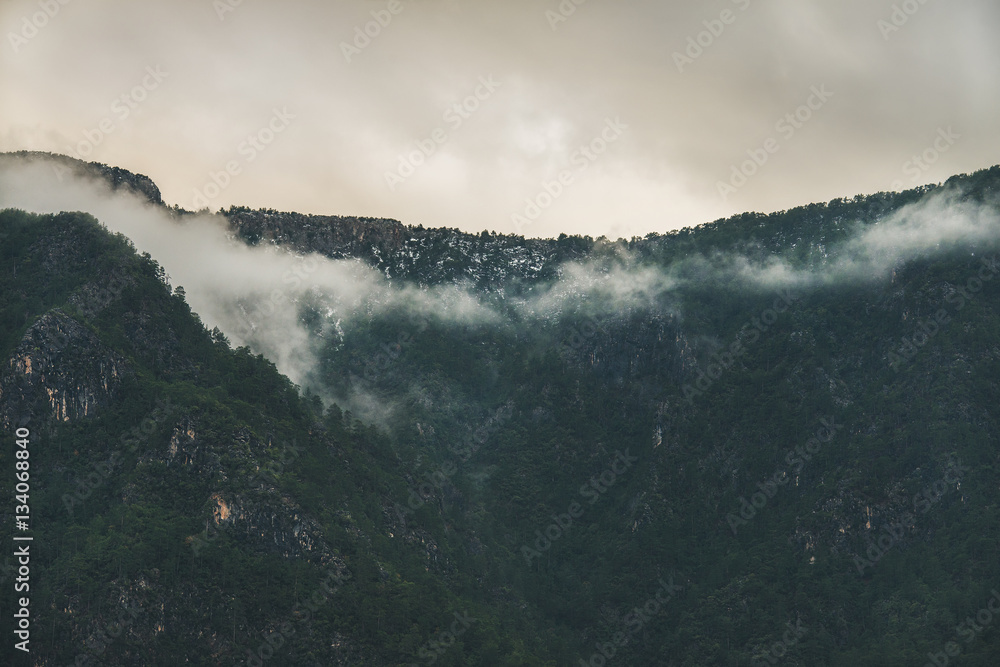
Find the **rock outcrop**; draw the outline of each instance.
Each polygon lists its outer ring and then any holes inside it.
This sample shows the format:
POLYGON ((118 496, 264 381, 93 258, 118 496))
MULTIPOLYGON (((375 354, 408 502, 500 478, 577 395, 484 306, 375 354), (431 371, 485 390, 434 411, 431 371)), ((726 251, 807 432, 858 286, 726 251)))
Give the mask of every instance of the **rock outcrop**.
POLYGON ((53 419, 68 423, 94 414, 115 400, 123 381, 132 374, 125 359, 102 344, 94 334, 57 308, 44 315, 28 329, 13 355, 7 362, 0 377, 0 423, 6 429, 34 420, 53 419))

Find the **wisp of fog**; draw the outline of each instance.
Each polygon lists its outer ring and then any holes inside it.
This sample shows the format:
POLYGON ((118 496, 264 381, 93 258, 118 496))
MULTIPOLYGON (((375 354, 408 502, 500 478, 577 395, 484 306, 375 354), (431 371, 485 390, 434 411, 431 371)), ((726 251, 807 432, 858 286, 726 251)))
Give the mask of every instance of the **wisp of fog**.
MULTIPOLYGON (((392 281, 359 260, 334 260, 318 254, 300 255, 273 245, 250 246, 235 238, 223 216, 207 213, 181 215, 123 190, 112 191, 107 183, 84 168, 68 169, 48 159, 5 156, 0 161, 0 208, 15 208, 35 213, 87 212, 109 229, 129 237, 139 252, 148 252, 165 270, 172 284, 184 287, 187 302, 209 328, 217 327, 237 345, 246 345, 270 359, 282 373, 301 386, 310 386, 321 345, 336 339, 353 317, 369 317, 393 309, 425 319, 461 324, 500 325, 508 319, 467 285, 419 287, 404 281, 392 281), (302 308, 307 305, 326 317, 320 337, 302 323, 302 308)), ((674 310, 673 300, 663 298, 691 282, 716 279, 737 280, 751 289, 815 288, 847 281, 879 280, 902 262, 949 249, 958 244, 1000 240, 1000 219, 995 208, 963 200, 957 191, 937 191, 877 222, 859 221, 847 241, 831 246, 822 259, 807 266, 795 265, 780 254, 761 261, 732 251, 708 257, 687 257, 668 267, 644 264, 622 251, 614 261, 567 262, 559 268, 559 279, 534 287, 527 296, 508 303, 524 319, 546 321, 569 309, 609 317, 625 309, 674 310)), ((360 413, 371 413, 373 398, 346 381, 344 389, 311 386, 322 397, 357 404, 360 413)))

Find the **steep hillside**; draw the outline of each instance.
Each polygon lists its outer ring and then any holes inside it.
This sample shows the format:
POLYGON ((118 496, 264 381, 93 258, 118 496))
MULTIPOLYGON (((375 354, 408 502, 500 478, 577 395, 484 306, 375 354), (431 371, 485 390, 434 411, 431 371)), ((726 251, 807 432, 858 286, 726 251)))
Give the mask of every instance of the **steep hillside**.
MULTIPOLYGON (((494 664, 500 647, 538 645, 528 621, 501 620, 514 607, 457 575, 451 548, 419 528, 407 527, 388 508, 387 498, 405 496, 399 465, 383 436, 303 396, 263 358, 230 346, 221 332, 207 333, 178 292, 170 293, 162 270, 148 257, 136 256, 124 238, 111 236, 96 220, 77 214, 40 217, 7 210, 0 214, 3 339, 0 343, 0 421, 9 445, 17 427, 30 430, 31 584, 31 656, 28 662, 5 641, 3 655, 14 664, 251 664, 273 654, 271 664, 402 664, 444 631, 458 614, 476 619, 452 654, 456 664, 494 664)), ((7 554, 3 578, 11 585, 18 563, 7 554)), ((14 470, 14 450, 8 445, 1 456, 4 470, 14 470)), ((3 492, 13 498, 13 477, 3 478, 3 492)), ((4 507, 5 521, 13 525, 13 505, 4 507)), ((505 648, 504 655, 520 656, 522 649, 505 648)), ((11 637, 10 615, 3 624, 11 637)))
MULTIPOLYGON (((991 599, 1000 599, 1000 211, 1000 167, 931 187, 817 204, 771 215, 748 214, 690 229, 620 241, 571 237, 547 240, 410 227, 388 220, 312 216, 235 208, 219 213, 236 239, 370 265, 380 281, 357 306, 348 306, 318 265, 303 280, 275 286, 267 304, 227 303, 251 319, 240 331, 207 331, 159 266, 86 216, 1 214, 0 419, 7 434, 23 423, 31 427, 35 544, 38 548, 37 664, 69 663, 118 614, 141 607, 95 657, 109 664, 257 664, 245 651, 270 664, 449 665, 834 665, 995 664, 1000 648, 991 599), (293 344, 308 370, 299 389, 250 348, 231 349, 227 334, 262 350, 277 336, 293 344), (279 298, 295 315, 287 320, 273 305, 279 298), (316 610, 301 605, 318 591, 316 610)), ((175 223, 189 214, 151 202, 175 223)))
POLYGON ((411 460, 410 495, 398 501, 420 522, 441 515, 483 548, 489 578, 511 582, 578 642, 572 665, 605 647, 630 664, 733 665, 781 659, 788 664, 916 664, 959 643, 966 664, 993 664, 996 636, 959 625, 984 607, 998 582, 997 484, 998 306, 996 207, 1000 170, 992 169, 933 188, 829 202, 772 215, 749 214, 689 230, 614 243, 588 239, 525 242, 518 238, 453 234, 425 249, 422 233, 366 249, 309 242, 320 222, 274 212, 226 212, 236 230, 266 218, 274 241, 336 257, 354 254, 404 283, 466 282, 507 318, 503 325, 450 326, 395 313, 346 324, 322 356, 322 382, 344 394, 363 393, 395 407, 390 429, 401 454, 411 460), (516 265, 517 252, 533 243, 547 271, 502 278, 503 289, 484 289, 496 266, 516 265), (671 581, 682 588, 650 619, 633 612, 671 581), (950 235, 951 218, 967 214, 985 233, 950 235), (646 290, 650 271, 668 282, 646 290), (565 299, 533 300, 557 290, 565 299), (612 640, 620 631, 629 641, 617 648, 612 640))

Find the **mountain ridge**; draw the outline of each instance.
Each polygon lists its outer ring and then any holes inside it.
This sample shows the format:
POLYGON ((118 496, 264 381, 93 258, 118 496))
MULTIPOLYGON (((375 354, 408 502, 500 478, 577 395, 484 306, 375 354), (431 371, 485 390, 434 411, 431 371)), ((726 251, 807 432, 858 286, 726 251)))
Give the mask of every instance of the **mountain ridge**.
MULTIPOLYGON (((86 547, 59 542, 44 600, 75 613, 43 612, 60 640, 82 645, 121 598, 147 609, 157 600, 171 611, 162 618, 139 614, 99 657, 113 664, 139 664, 153 645, 163 660, 272 660, 274 664, 440 664, 579 665, 604 661, 657 665, 749 664, 914 665, 942 652, 1000 579, 996 472, 999 468, 1000 285, 989 271, 1000 253, 995 214, 1000 170, 995 167, 930 188, 809 205, 771 215, 747 214, 685 230, 615 243, 576 237, 523 241, 542 262, 497 276, 490 269, 518 261, 518 239, 430 230, 418 257, 401 233, 359 239, 361 227, 309 238, 306 216, 234 209, 232 233, 253 245, 274 239, 296 251, 362 259, 391 285, 358 314, 310 292, 287 285, 293 320, 301 324, 314 374, 302 391, 247 347, 232 348, 223 330, 208 331, 154 261, 86 216, 0 213, 4 369, 0 389, 24 380, 23 345, 57 348, 63 315, 80 325, 81 365, 50 359, 91 384, 93 358, 118 354, 130 365, 132 386, 65 424, 45 397, 58 386, 32 385, 40 404, 17 398, 9 415, 28 414, 54 446, 38 459, 45 520, 86 547), (383 418, 378 429, 319 401, 313 387, 368 401, 383 418), (193 571, 199 584, 173 597, 151 581, 193 571), (476 297, 475 317, 444 313, 441 305, 462 292, 476 297), (320 590, 310 631, 292 612, 320 590), (644 612, 664 581, 675 595, 644 612), (95 582, 111 583, 119 596, 100 596, 95 582), (162 621, 179 639, 156 631, 162 621)), ((960 647, 966 664, 992 665, 998 639, 988 627, 960 647)), ((73 658, 55 642, 45 656, 73 658)))

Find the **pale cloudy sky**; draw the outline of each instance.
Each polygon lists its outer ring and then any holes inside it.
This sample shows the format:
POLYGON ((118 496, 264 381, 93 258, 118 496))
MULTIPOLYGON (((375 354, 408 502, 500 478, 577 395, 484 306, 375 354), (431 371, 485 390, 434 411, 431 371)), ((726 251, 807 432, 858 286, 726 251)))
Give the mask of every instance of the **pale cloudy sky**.
POLYGON ((655 2, 644 0, 385 0, 326 2, 298 0, 0 0, 0 151, 28 149, 64 153, 145 173, 159 185, 168 204, 214 209, 234 204, 316 213, 393 217, 406 223, 551 236, 561 232, 620 237, 690 226, 747 210, 771 211, 842 196, 909 187, 1000 163, 1000 3, 990 0, 718 0, 710 2, 655 2))

